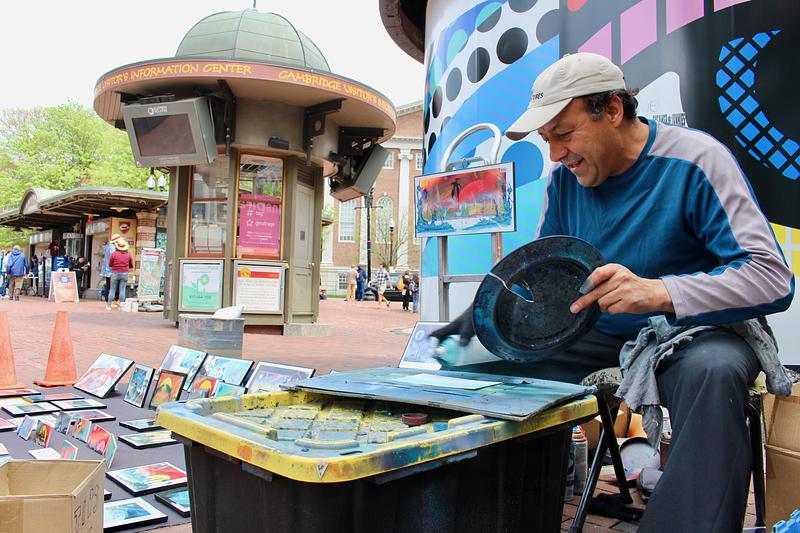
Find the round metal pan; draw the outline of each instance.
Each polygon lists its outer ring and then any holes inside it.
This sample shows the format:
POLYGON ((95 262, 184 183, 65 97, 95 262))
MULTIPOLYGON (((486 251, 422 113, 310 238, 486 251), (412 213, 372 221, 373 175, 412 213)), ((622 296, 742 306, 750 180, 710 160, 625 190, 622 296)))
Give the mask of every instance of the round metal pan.
POLYGON ((474 326, 478 339, 490 352, 504 359, 522 362, 538 361, 567 348, 594 325, 601 313, 596 302, 576 315, 570 312, 569 306, 582 295, 578 290, 594 269, 606 263, 599 251, 590 244, 578 238, 563 236, 554 236, 536 240, 514 251, 499 262, 483 280, 475 297, 473 309, 474 326))

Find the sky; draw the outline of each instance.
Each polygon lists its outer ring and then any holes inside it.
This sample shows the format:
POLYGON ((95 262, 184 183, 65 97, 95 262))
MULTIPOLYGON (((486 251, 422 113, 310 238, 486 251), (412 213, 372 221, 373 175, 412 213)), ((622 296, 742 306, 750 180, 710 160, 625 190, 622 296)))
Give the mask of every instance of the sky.
MULTIPOLYGON (((0 63, 3 73, 0 84, 0 109, 56 106, 73 100, 91 108, 95 82, 106 72, 129 63, 174 56, 181 39, 196 22, 211 14, 222 11, 239 11, 253 6, 252 0, 139 0, 135 2, 116 0, 2 0, 0 10, 0 63)), ((423 67, 394 44, 381 23, 377 0, 256 0, 258 11, 279 13, 320 47, 334 74, 350 78, 383 93, 396 107, 421 100, 424 90, 423 67)))

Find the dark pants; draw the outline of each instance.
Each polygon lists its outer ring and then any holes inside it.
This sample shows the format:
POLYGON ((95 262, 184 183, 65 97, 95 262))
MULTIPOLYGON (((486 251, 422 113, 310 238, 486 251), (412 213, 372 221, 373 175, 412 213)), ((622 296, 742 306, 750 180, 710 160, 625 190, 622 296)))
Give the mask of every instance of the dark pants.
MULTIPOLYGON (((111 277, 105 277, 105 298, 104 298, 107 302, 111 302, 108 299, 109 294, 111 289, 111 277)), ((119 299, 119 288, 117 287, 115 291, 115 293, 113 301, 118 301, 119 299)))
MULTIPOLYGON (((664 532, 671 533, 690 531, 720 533, 741 532, 748 491, 751 459, 746 419, 748 389, 758 373, 759 366, 752 351, 743 339, 726 331, 704 332, 661 364, 657 377, 661 403, 669 410, 672 432, 668 466, 649 501, 638 531, 642 533, 664 532)), ((507 361, 474 365, 453 369, 499 374, 531 376, 546 379, 576 382, 596 370, 619 365, 618 355, 624 341, 593 330, 569 349, 540 363, 515 363, 507 361)))
POLYGON ((365 287, 365 283, 361 281, 357 281, 356 294, 356 300, 359 301, 363 301, 364 297, 365 287))
POLYGON ((405 290, 403 291, 403 295, 402 306, 403 310, 409 310, 409 304, 411 300, 411 294, 410 290, 405 290))

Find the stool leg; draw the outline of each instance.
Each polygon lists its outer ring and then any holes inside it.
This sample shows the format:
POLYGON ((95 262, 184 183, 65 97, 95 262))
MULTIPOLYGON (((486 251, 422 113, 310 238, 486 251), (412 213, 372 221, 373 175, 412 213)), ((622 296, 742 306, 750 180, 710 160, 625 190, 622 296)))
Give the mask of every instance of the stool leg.
POLYGON ((762 415, 761 397, 751 398, 748 408, 748 418, 751 447, 751 452, 754 498, 755 502, 755 512, 756 516, 755 527, 765 527, 765 486, 763 462, 762 415))
POLYGON ((606 445, 611 456, 612 463, 620 490, 620 495, 625 503, 632 503, 633 501, 629 491, 617 440, 614 431, 614 420, 611 415, 608 405, 604 398, 599 404, 600 410, 600 414, 604 429, 604 434, 606 445))

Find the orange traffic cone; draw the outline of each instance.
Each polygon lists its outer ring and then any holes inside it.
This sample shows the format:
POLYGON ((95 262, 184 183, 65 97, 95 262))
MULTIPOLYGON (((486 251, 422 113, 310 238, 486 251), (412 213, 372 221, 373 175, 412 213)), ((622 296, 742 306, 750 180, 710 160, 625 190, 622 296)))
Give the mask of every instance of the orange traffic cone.
POLYGON ((6 311, 0 311, 0 390, 24 388, 25 385, 17 381, 12 347, 10 337, 9 327, 7 319, 6 311))
POLYGON ((77 380, 76 368, 67 311, 58 311, 52 338, 44 380, 34 380, 35 384, 46 387, 65 386, 73 385, 77 380))

